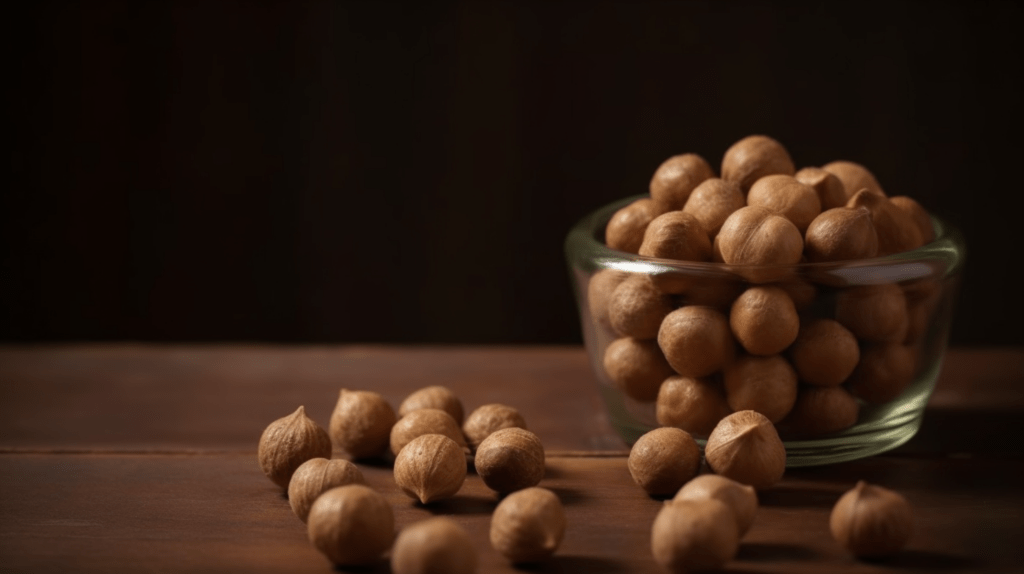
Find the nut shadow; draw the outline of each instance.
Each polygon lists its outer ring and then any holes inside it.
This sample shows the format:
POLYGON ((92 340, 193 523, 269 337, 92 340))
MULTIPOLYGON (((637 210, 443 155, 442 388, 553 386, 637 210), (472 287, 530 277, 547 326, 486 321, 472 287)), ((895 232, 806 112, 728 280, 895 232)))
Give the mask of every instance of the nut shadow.
POLYGON ((798 508, 832 508, 838 499, 845 491, 841 488, 823 486, 819 487, 804 485, 797 486, 777 485, 769 489, 762 490, 757 493, 759 505, 767 507, 798 508))
POLYGON ((547 486, 546 488, 556 494, 563 505, 568 506, 585 502, 594 498, 584 490, 575 488, 560 486, 547 486))
POLYGON ((963 556, 920 550, 904 550, 894 556, 884 559, 871 560, 867 559, 861 559, 864 563, 910 570, 919 570, 923 572, 953 571, 969 569, 973 570, 982 566, 981 562, 975 559, 963 556))
POLYGON ((424 504, 417 501, 413 505, 436 515, 468 515, 479 514, 488 515, 492 514, 498 503, 497 499, 490 497, 461 495, 457 494, 453 497, 424 504))
POLYGON ((817 559, 821 556, 811 548, 794 544, 778 543, 755 543, 741 542, 737 555, 735 560, 755 562, 790 561, 813 560, 817 559))
POLYGON ((589 556, 569 555, 560 555, 556 555, 545 561, 537 563, 519 564, 511 565, 515 570, 523 572, 550 573, 618 574, 632 572, 628 564, 609 558, 589 556))

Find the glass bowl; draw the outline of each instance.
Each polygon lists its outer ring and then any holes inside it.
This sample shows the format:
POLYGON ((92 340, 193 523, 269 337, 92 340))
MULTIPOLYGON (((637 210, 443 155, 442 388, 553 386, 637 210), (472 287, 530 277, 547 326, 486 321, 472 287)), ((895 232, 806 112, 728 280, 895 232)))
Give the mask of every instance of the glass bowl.
MULTIPOLYGON (((616 382, 604 363, 611 344, 625 338, 612 327, 608 309, 619 285, 638 276, 649 278, 669 311, 695 305, 713 308, 728 320, 735 298, 751 286, 779 286, 788 293, 798 309, 801 335, 814 322, 848 324, 877 314, 880 321, 906 314, 898 335, 877 338, 856 336, 854 372, 839 385, 828 383, 829 392, 806 382, 801 371, 795 407, 776 424, 786 446, 788 467, 823 465, 867 457, 896 448, 911 439, 921 426, 925 406, 938 377, 948 340, 954 299, 964 263, 965 244, 959 231, 933 216, 936 239, 918 249, 883 257, 834 263, 805 263, 789 266, 743 266, 706 262, 689 262, 646 257, 608 248, 604 243, 604 230, 611 216, 620 208, 643 196, 634 196, 605 206, 584 217, 570 231, 564 244, 578 306, 586 350, 613 427, 630 446, 645 433, 659 426, 659 402, 669 405, 682 394, 689 397, 690 409, 679 412, 666 405, 664 413, 677 412, 671 425, 690 431, 702 446, 709 428, 707 419, 714 421, 728 413, 723 371, 749 355, 733 337, 730 359, 724 369, 699 379, 699 390, 669 391, 667 377, 674 377, 673 390, 698 383, 682 381, 666 362, 656 339, 634 337, 615 346, 619 358, 624 347, 648 350, 638 355, 630 350, 627 372, 648 377, 647 389, 625 388, 620 374, 616 382), (647 360, 645 354, 661 355, 647 360)), ((776 355, 794 365, 793 345, 776 355)), ((617 373, 623 372, 619 360, 608 358, 617 373)), ((623 324, 620 304, 618 324, 623 324)))

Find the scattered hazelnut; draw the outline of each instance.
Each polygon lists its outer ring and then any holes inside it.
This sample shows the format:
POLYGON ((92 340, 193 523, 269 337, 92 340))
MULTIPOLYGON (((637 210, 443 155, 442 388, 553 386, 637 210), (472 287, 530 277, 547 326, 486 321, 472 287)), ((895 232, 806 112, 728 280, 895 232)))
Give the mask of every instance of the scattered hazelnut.
POLYGON ((463 425, 463 432, 473 452, 485 438, 495 431, 506 428, 516 427, 526 429, 527 427, 525 420, 515 408, 506 405, 494 403, 480 406, 469 415, 463 425))
POLYGON ((621 336, 634 337, 640 339, 655 339, 662 320, 672 309, 670 298, 658 290, 648 275, 636 274, 623 281, 615 290, 610 300, 609 317, 613 330, 621 336))
POLYGON ((603 359, 603 365, 609 377, 617 388, 633 399, 647 402, 656 400, 662 382, 674 373, 656 342, 652 340, 640 340, 626 337, 616 340, 607 347, 603 359))
POLYGON ((697 436, 707 437, 722 418, 731 413, 723 393, 716 385, 706 379, 677 376, 672 376, 665 380, 659 390, 656 406, 656 417, 659 424, 668 427, 675 427, 697 436))
POLYGON ((842 182, 847 199, 863 188, 874 194, 884 196, 886 195, 872 173, 862 165, 851 161, 840 160, 823 165, 822 169, 834 175, 842 182))
POLYGON ((859 405, 855 398, 842 386, 823 387, 810 385, 804 385, 799 389, 796 401, 791 411, 778 425, 781 433, 794 438, 811 438, 842 431, 852 426, 858 421, 859 405))
POLYGON ((798 181, 813 188, 818 196, 821 204, 822 211, 846 205, 847 197, 843 183, 834 174, 817 167, 806 167, 796 172, 794 178, 798 181))
POLYGON ((601 269, 588 280, 587 301, 591 316, 596 324, 611 330, 611 324, 609 316, 609 311, 611 296, 620 283, 630 275, 623 271, 615 269, 601 269))
POLYGON ((627 462, 628 469, 634 481, 651 496, 671 496, 699 472, 701 461, 701 454, 697 443, 688 432, 675 427, 661 427, 648 432, 640 437, 632 447, 627 462))
POLYGON ((433 385, 418 390, 410 394, 401 404, 398 411, 398 416, 403 417, 415 410, 426 408, 440 409, 446 412, 460 425, 464 422, 464 408, 459 398, 449 388, 439 385, 433 385))
POLYGON ((734 354, 735 346, 726 316, 710 307, 693 305, 680 308, 668 314, 662 322, 657 335, 658 343, 668 362, 677 373, 685 376, 698 377, 707 376, 721 369, 734 354))
POLYGON ((312 504, 319 495, 332 488, 352 484, 365 484, 365 478, 357 466, 348 460, 340 459, 313 458, 300 465, 294 473, 288 486, 288 500, 293 511, 302 521, 306 522, 312 504))
POLYGON ((908 214, 919 230, 923 244, 929 243, 935 239, 935 234, 931 218, 926 210, 917 201, 910 197, 906 196, 896 196, 890 198, 891 204, 908 214))
POLYGON ((863 348, 860 361, 846 384, 851 393, 870 404, 879 404, 889 402, 902 394, 913 381, 917 361, 916 350, 911 346, 906 346, 899 343, 872 344, 863 348))
POLYGON ((411 441, 416 437, 427 434, 440 434, 446 436, 454 441, 461 447, 467 447, 462 430, 454 418, 446 412, 438 409, 425 408, 415 410, 401 418, 393 425, 390 435, 390 448, 392 453, 396 455, 411 441))
MULTIPOLYGON (((791 221, 762 207, 749 205, 734 212, 725 221, 716 239, 725 263, 739 265, 793 265, 801 260, 803 249, 803 238, 801 232, 791 221)), ((760 282, 761 277, 750 277, 750 279, 760 282)))
POLYGON ((730 508, 736 520, 739 535, 741 539, 749 530, 752 524, 758 508, 758 500, 755 489, 751 486, 742 484, 720 475, 712 474, 703 474, 692 479, 681 488, 674 497, 672 501, 716 499, 722 502, 730 508))
POLYGON ((862 480, 851 490, 842 495, 832 510, 829 523, 832 536, 856 557, 879 558, 893 555, 905 546, 914 529, 913 509, 905 498, 896 492, 877 486, 867 484, 862 480))
POLYGON ((610 219, 605 229, 605 240, 608 247, 631 253, 637 253, 644 238, 644 234, 648 225, 657 215, 653 201, 649 198, 641 198, 618 210, 610 219))
POLYGON ((767 417, 772 423, 780 421, 792 408, 796 400, 797 390, 797 375, 786 359, 778 355, 764 357, 748 355, 740 358, 725 367, 723 379, 727 401, 731 409, 735 411, 753 410, 767 417))
POLYGON ((396 574, 470 574, 476 571, 478 560, 478 552, 471 538, 466 530, 450 518, 439 516, 419 521, 402 529, 395 541, 391 556, 391 573, 396 574))
POLYGON ((795 171, 795 167, 789 154, 782 144, 772 138, 762 135, 753 135, 744 138, 733 144, 724 154, 721 167, 721 177, 726 180, 738 183, 744 192, 750 189, 754 182, 765 176, 776 174, 793 175, 795 171))
POLYGON ((370 391, 353 391, 342 389, 330 420, 329 429, 330 436, 336 445, 357 459, 374 457, 383 455, 388 449, 391 429, 397 420, 391 405, 380 394, 370 391))
POLYGON ((796 338, 799 331, 799 318, 795 305, 785 290, 775 286, 752 286, 736 299, 732 306, 729 319, 732 332, 740 343, 749 353, 757 355, 774 355, 786 349, 796 338))
POLYGON ((649 185, 650 197, 660 206, 661 212, 682 209, 694 188, 703 181, 714 176, 712 168, 703 158, 696 154, 688 153, 671 157, 662 163, 654 173, 649 185))
POLYGON ((756 488, 766 488, 778 482, 782 477, 785 469, 786 455, 785 448, 775 428, 769 419, 751 409, 734 413, 722 419, 709 436, 705 448, 705 457, 709 467, 716 473, 756 488))
POLYGON ((869 210, 862 208, 836 207, 823 212, 812 221, 805 234, 805 254, 809 262, 828 262, 872 258, 878 253, 878 238, 869 210))
POLYGON ((755 181, 747 193, 747 205, 760 206, 788 219, 803 233, 811 222, 821 211, 821 202, 815 190, 809 186, 800 182, 790 175, 777 174, 765 176, 755 181))
POLYGON ((394 515, 391 507, 384 497, 367 486, 354 484, 330 489, 319 496, 314 502, 309 512, 307 524, 308 536, 311 543, 334 563, 340 565, 364 566, 377 562, 391 545, 394 538, 394 515))
POLYGON ((896 284, 880 284, 848 288, 838 293, 836 307, 836 320, 852 332, 855 336, 866 341, 879 342, 889 342, 902 341, 905 337, 909 324, 906 299, 901 289, 896 284))
POLYGON ((845 381, 853 371, 860 358, 860 351, 856 337, 838 322, 830 319, 816 319, 802 326, 796 340, 790 349, 789 354, 800 379, 806 383, 821 386, 836 386, 845 381))
POLYGON ((258 459, 260 467, 268 478, 283 489, 287 489, 292 476, 297 468, 311 458, 329 458, 332 452, 331 441, 327 433, 306 415, 304 407, 300 406, 294 413, 276 420, 269 424, 263 432, 258 445, 258 459))
POLYGON ((563 539, 566 523, 563 507, 555 492, 539 487, 531 487, 508 494, 498 505, 492 515, 490 531, 490 539, 492 546, 512 563, 528 563, 541 561, 551 556, 557 549, 563 539))
POLYGON ((695 216, 683 211, 669 211, 653 219, 647 227, 638 254, 643 256, 686 261, 708 261, 711 257, 711 242, 706 229, 695 216))
POLYGON ((394 477, 397 484, 406 494, 424 504, 452 497, 459 491, 467 474, 467 463, 463 448, 450 438, 440 434, 424 434, 410 441, 398 454, 394 463, 394 477))
POLYGON ((524 429, 512 427, 495 431, 480 443, 474 459, 475 469, 487 487, 499 493, 507 493, 537 485, 545 474, 545 457, 543 445, 535 434, 524 429))
POLYGON ((683 574, 696 571, 715 570, 723 567, 736 556, 739 544, 739 534, 733 513, 726 504, 716 499, 668 501, 661 508, 652 526, 651 545, 653 557, 663 567, 674 573, 683 574))
POLYGON ((882 256, 912 250, 924 244, 920 231, 909 213, 905 212, 896 206, 886 197, 874 194, 866 190, 861 190, 852 196, 848 202, 847 207, 868 209, 871 213, 871 218, 877 234, 878 244, 878 255, 882 256))
POLYGON ((698 221, 709 237, 714 237, 719 231, 722 225, 729 215, 746 204, 743 193, 738 184, 718 178, 709 178, 701 183, 693 190, 682 211, 691 215, 698 221))

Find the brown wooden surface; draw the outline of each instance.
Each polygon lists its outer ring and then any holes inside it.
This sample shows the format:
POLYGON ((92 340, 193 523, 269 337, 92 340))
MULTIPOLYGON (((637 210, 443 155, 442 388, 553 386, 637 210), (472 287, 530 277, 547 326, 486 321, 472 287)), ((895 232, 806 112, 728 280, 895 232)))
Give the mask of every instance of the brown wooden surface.
MULTIPOLYGON (((303 404, 314 419, 325 426, 339 388, 377 389, 396 405, 408 392, 428 384, 446 384, 460 395, 468 409, 490 401, 517 405, 548 448, 548 471, 542 485, 555 490, 565 503, 569 528, 555 560, 533 570, 548 572, 660 572, 649 552, 650 525, 660 505, 633 485, 625 466, 626 447, 607 423, 583 349, 564 347, 321 347, 82 345, 0 349, 0 572, 332 572, 330 564, 307 543, 304 529, 278 490, 262 475, 255 461, 256 441, 266 424, 303 404)), ((790 470, 781 485, 761 493, 761 510, 728 572, 1014 572, 1024 563, 1024 349, 951 350, 919 435, 895 452, 869 459, 825 467, 790 470), (862 478, 901 491, 917 509, 917 531, 906 552, 884 563, 859 562, 845 555, 827 533, 828 514, 838 495, 862 478)), ((515 572, 487 543, 487 529, 496 498, 473 474, 455 499, 426 508, 411 502, 393 483, 390 467, 361 464, 369 482, 393 502, 398 528, 431 514, 448 514, 469 528, 480 549, 480 572, 515 572)))

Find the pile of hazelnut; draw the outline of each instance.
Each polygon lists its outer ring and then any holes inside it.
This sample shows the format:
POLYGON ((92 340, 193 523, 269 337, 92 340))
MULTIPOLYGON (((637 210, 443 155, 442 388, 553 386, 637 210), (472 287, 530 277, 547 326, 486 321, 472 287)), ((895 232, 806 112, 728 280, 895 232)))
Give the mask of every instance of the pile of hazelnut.
POLYGON ((604 240, 611 249, 669 261, 663 273, 634 273, 606 267, 589 279, 587 299, 592 318, 611 341, 603 351, 603 367, 612 384, 633 401, 655 404, 656 422, 704 437, 729 413, 751 409, 767 417, 788 438, 811 438, 841 431, 856 424, 861 406, 886 403, 901 395, 916 377, 921 349, 942 291, 930 277, 897 283, 880 279, 869 284, 848 285, 828 271, 828 265, 913 250, 935 239, 930 215, 911 197, 888 197, 868 169, 844 160, 797 170, 786 149, 773 138, 757 135, 739 140, 724 153, 718 178, 706 160, 692 153, 671 157, 658 167, 650 183, 650 194, 618 210, 607 223, 604 240), (823 263, 814 275, 796 271, 799 263, 823 263), (728 265, 701 268, 679 262, 716 262, 728 265))
POLYGON ((326 431, 308 417, 303 407, 271 423, 262 434, 258 450, 259 465, 268 478, 287 492, 290 507, 306 525, 310 542, 337 566, 369 566, 381 561, 389 549, 391 570, 396 574, 431 572, 468 573, 476 570, 477 550, 464 528, 448 517, 434 517, 405 527, 396 535, 393 509, 384 496, 369 487, 357 465, 345 458, 331 458, 334 445, 356 461, 394 455, 394 481, 407 496, 424 505, 453 497, 462 488, 471 464, 486 486, 503 496, 492 514, 490 537, 492 547, 513 563, 536 563, 552 555, 560 545, 565 529, 564 510, 556 493, 538 486, 545 474, 544 447, 515 408, 500 404, 484 404, 465 417, 461 401, 445 386, 430 386, 408 395, 396 412, 382 395, 373 392, 342 390, 326 431))

